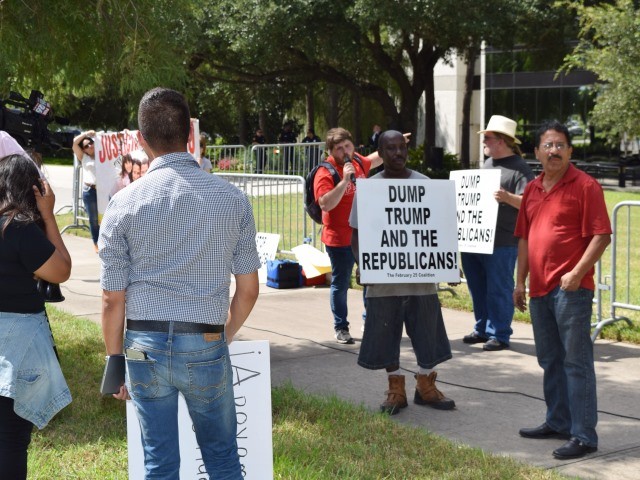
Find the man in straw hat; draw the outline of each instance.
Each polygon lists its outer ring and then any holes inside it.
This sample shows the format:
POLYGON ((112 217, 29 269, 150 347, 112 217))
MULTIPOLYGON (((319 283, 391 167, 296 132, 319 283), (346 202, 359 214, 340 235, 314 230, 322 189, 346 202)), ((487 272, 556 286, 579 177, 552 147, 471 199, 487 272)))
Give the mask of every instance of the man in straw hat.
POLYGON ((499 204, 493 254, 461 253, 462 265, 472 299, 476 323, 473 332, 463 338, 464 343, 470 344, 483 343, 483 350, 488 351, 502 350, 509 347, 510 337, 512 333, 511 324, 514 312, 512 293, 514 288, 514 270, 517 257, 518 239, 513 235, 523 192, 527 183, 534 178, 534 174, 523 158, 518 146, 521 142, 515 137, 517 122, 503 116, 494 115, 490 119, 486 129, 477 133, 483 134, 484 152, 489 158, 483 163, 483 168, 495 168, 501 171, 500 189, 494 192, 494 198, 499 204))

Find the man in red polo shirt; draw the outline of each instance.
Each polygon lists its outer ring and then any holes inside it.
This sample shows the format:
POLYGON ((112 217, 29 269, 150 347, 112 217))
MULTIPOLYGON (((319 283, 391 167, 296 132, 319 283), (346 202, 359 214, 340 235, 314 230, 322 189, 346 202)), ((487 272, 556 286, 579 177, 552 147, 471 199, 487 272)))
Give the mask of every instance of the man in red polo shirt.
POLYGON ((322 217, 323 228, 321 237, 331 261, 332 271, 332 278, 330 290, 330 304, 334 319, 335 336, 339 344, 353 344, 354 342, 349 332, 349 323, 347 319, 347 294, 355 261, 351 248, 351 238, 352 230, 349 224, 349 217, 356 189, 355 178, 367 178, 371 168, 377 167, 383 162, 376 151, 367 157, 356 154, 352 136, 345 128, 335 128, 327 131, 326 149, 330 156, 325 160, 335 168, 341 179, 339 183, 335 184, 331 172, 325 168, 319 168, 314 179, 314 194, 323 212, 322 217))
POLYGON ((570 135, 566 126, 556 122, 545 123, 535 134, 535 153, 543 168, 543 173, 526 186, 514 234, 519 238, 516 286, 513 295, 515 306, 523 312, 526 308, 526 280, 529 273, 530 310, 538 361, 544 371, 543 384, 547 410, 545 423, 537 427, 520 429, 520 435, 529 438, 560 438, 569 440, 553 452, 554 457, 561 459, 578 458, 597 450, 598 439, 596 431, 597 415, 595 372, 590 329, 594 288, 593 267, 610 242, 611 227, 602 189, 596 180, 573 166, 570 161, 572 152, 570 135))

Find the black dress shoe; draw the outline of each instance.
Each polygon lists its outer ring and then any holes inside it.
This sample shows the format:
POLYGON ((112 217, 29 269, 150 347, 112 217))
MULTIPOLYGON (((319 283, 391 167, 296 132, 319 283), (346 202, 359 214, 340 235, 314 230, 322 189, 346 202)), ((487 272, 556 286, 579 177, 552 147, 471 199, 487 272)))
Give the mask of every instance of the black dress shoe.
POLYGON ((497 351, 507 349, 509 348, 509 345, 494 338, 492 338, 485 342, 483 346, 483 350, 488 351, 497 351))
POLYGON ((573 437, 568 441, 561 447, 553 451, 553 456, 558 459, 573 459, 582 457, 588 453, 592 453, 597 451, 597 447, 593 446, 589 446, 585 444, 575 437, 573 437))
POLYGON ((470 334, 463 337, 463 342, 467 344, 471 344, 482 343, 486 342, 489 338, 481 336, 476 332, 475 331, 470 334))
POLYGON ((531 428, 523 428, 519 430, 519 434, 523 437, 527 438, 542 439, 548 438, 569 439, 571 435, 564 433, 558 432, 554 430, 545 423, 537 427, 531 428))

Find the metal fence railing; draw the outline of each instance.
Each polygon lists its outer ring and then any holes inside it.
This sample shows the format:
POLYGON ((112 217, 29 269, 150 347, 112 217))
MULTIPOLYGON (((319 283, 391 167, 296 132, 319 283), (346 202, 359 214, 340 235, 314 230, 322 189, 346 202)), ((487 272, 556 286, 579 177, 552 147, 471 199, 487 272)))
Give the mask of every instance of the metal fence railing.
POLYGON ((232 173, 220 173, 215 174, 234 185, 246 194, 252 204, 256 225, 256 232, 276 233, 281 236, 277 252, 291 254, 293 247, 303 244, 310 244, 319 248, 316 244, 319 243, 319 226, 313 222, 304 210, 304 178, 300 176, 232 173))
POLYGON ((251 168, 247 168, 247 147, 243 145, 213 145, 206 148, 207 155, 214 169, 222 171, 246 171, 251 172, 251 168))
MULTIPOLYGON (((72 217, 72 223, 66 226, 61 230, 61 234, 68 230, 75 229, 82 229, 90 231, 89 223, 89 219, 83 206, 82 195, 82 170, 81 165, 77 158, 74 155, 73 178, 72 192, 73 204, 71 207, 73 216, 72 217)), ((68 207, 64 206, 61 210, 68 207)))
POLYGON ((622 201, 615 206, 612 213, 612 240, 610 250, 610 275, 602 275, 602 259, 597 263, 596 274, 597 285, 596 294, 596 321, 592 323, 592 340, 595 341, 603 327, 619 321, 625 321, 631 326, 633 321, 627 316, 618 314, 619 310, 624 310, 640 312, 640 284, 632 282, 632 273, 637 271, 637 264, 632 263, 638 260, 638 252, 640 252, 640 238, 637 234, 640 222, 640 201, 622 201), (609 317, 604 318, 604 291, 610 291, 609 317), (620 212, 626 212, 626 216, 621 219, 620 212))

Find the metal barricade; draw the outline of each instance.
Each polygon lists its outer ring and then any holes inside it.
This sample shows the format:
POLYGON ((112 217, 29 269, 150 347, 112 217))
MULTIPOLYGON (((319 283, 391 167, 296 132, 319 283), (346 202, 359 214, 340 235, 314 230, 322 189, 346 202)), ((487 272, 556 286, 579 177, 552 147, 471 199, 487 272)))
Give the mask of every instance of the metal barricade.
POLYGON ((325 142, 313 142, 310 143, 270 144, 252 145, 248 160, 251 166, 253 173, 261 174, 294 175, 305 177, 311 170, 316 165, 324 158, 325 142))
POLYGON ((280 234, 280 240, 278 248, 279 253, 291 254, 293 247, 306 243, 315 246, 319 239, 319 227, 307 214, 304 209, 304 190, 305 180, 302 176, 282 175, 269 175, 226 173, 214 173, 219 177, 228 181, 245 193, 251 202, 258 232, 275 233, 280 234))
POLYGON ((243 145, 209 145, 206 149, 207 155, 212 164, 214 171, 226 171, 233 172, 244 171, 248 173, 252 172, 251 167, 247 165, 247 147, 243 145))
POLYGON ((596 278, 597 282, 596 295, 596 321, 591 324, 594 330, 592 334, 592 341, 596 340, 603 327, 621 320, 626 321, 631 327, 632 321, 628 316, 618 315, 617 310, 628 310, 640 312, 640 283, 631 284, 631 269, 638 266, 632 264, 632 254, 640 252, 640 238, 637 234, 640 223, 640 201, 622 201, 615 206, 612 213, 612 228, 613 232, 611 246, 611 275, 604 275, 604 283, 602 272, 602 259, 599 260, 596 266, 596 278), (603 291, 610 291, 610 306, 608 319, 603 318, 603 291), (622 208, 626 209, 626 229, 622 223, 618 215, 622 208), (632 227, 635 221, 636 227, 634 231, 632 227), (610 285, 606 281, 610 279, 610 285))
MULTIPOLYGON (((72 215, 73 213, 72 223, 66 226, 61 230, 61 234, 68 230, 75 229, 82 229, 90 231, 89 223, 89 219, 83 206, 82 197, 82 170, 81 165, 77 158, 74 155, 74 165, 72 194, 73 196, 72 215)), ((57 215, 60 212, 56 212, 57 215)))

